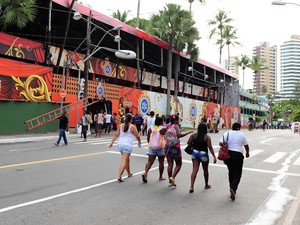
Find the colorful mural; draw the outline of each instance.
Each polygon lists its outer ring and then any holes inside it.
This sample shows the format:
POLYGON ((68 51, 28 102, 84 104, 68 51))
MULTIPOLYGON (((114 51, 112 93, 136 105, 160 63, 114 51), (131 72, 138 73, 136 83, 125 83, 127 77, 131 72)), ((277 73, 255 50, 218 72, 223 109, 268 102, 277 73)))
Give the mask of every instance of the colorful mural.
POLYGON ((0 58, 0 99, 24 100, 33 101, 51 101, 52 83, 52 68, 44 67, 33 64, 29 64, 21 62, 0 58))
POLYGON ((45 52, 43 48, 43 44, 22 38, 14 36, 0 32, 0 54, 14 57, 43 63, 44 62, 45 52))
MULTIPOLYGON (((222 105, 209 102, 200 101, 186 98, 179 97, 176 99, 171 95, 171 114, 175 114, 179 113, 179 115, 182 119, 181 125, 184 127, 197 127, 201 120, 201 118, 206 117, 212 120, 219 120, 219 128, 223 127, 227 128, 231 127, 232 123, 239 120, 240 110, 239 108, 222 105)), ((119 108, 122 113, 131 112, 135 114, 138 112, 144 115, 153 111, 157 114, 162 115, 166 115, 166 105, 167 95, 159 93, 124 87, 120 87, 120 95, 119 108)))

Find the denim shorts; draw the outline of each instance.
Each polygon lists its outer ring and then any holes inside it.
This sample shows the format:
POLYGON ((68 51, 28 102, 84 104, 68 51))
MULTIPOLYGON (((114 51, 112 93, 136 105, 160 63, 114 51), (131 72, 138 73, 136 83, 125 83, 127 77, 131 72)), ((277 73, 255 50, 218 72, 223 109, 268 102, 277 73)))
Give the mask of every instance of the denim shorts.
POLYGON ((170 147, 166 146, 165 148, 165 152, 166 152, 168 156, 175 157, 180 157, 181 155, 181 149, 179 148, 174 147, 170 147))
POLYGON ((130 154, 132 153, 133 148, 134 147, 130 145, 118 144, 118 148, 119 152, 123 153, 124 152, 130 154))
POLYGON ((197 159, 201 161, 202 162, 207 162, 209 160, 209 156, 207 152, 203 151, 200 151, 193 149, 192 155, 192 159, 197 159))
POLYGON ((152 150, 154 149, 149 148, 147 152, 148 155, 155 156, 164 156, 165 152, 164 149, 156 150, 152 150))

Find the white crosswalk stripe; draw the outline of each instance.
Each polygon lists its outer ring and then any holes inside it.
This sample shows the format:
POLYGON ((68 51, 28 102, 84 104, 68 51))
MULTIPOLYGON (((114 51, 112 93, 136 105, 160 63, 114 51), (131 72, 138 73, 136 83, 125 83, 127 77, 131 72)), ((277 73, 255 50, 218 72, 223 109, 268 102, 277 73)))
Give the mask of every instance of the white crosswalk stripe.
POLYGON ((255 150, 250 151, 250 157, 252 157, 259 154, 265 150, 253 149, 255 150))
MULTIPOLYGON (((94 139, 90 139, 89 138, 87 142, 80 141, 76 142, 72 142, 72 144, 77 145, 83 145, 81 144, 90 145, 103 145, 108 146, 111 142, 111 138, 96 138, 94 139)), ((284 158, 287 154, 287 152, 278 152, 274 153, 269 157, 263 160, 264 163, 271 163, 273 164, 284 158)), ((265 150, 259 149, 255 149, 250 151, 250 159, 264 152, 265 152, 265 150)), ((141 149, 146 150, 148 149, 148 145, 147 140, 142 140, 141 143, 141 149)), ((219 145, 214 145, 212 146, 215 151, 215 155, 217 156, 218 155, 219 145)), ((293 165, 298 166, 300 166, 300 157, 298 157, 293 164, 293 165)), ((182 145, 181 146, 181 150, 184 151, 184 150, 187 146, 186 142, 182 145)), ((135 141, 133 143, 133 147, 137 148, 138 147, 138 143, 139 142, 135 141)), ((115 141, 114 146, 118 145, 118 141, 119 140, 115 141)))
POLYGON ((270 157, 263 161, 266 162, 271 163, 275 163, 285 156, 287 153, 285 152, 277 152, 270 157))
POLYGON ((298 159, 292 164, 295 165, 300 166, 300 157, 296 158, 298 159))

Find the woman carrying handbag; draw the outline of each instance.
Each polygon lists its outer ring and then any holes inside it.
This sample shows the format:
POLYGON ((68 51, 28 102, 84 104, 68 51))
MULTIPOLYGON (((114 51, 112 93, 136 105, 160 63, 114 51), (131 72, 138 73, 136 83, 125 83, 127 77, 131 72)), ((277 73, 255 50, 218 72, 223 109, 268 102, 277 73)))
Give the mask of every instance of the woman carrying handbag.
POLYGON ((199 170, 200 163, 202 163, 202 167, 204 172, 205 185, 205 189, 208 189, 212 187, 208 184, 209 176, 208 169, 209 161, 208 148, 214 159, 215 164, 217 160, 212 147, 210 135, 207 135, 207 125, 204 123, 200 123, 198 127, 198 132, 192 135, 191 135, 187 143, 189 145, 193 144, 192 145, 193 150, 192 155, 193 170, 191 176, 191 184, 189 192, 192 193, 194 192, 194 184, 197 174, 199 170))
POLYGON ((243 162, 244 158, 243 151, 243 147, 245 148, 246 152, 246 158, 250 157, 249 152, 249 146, 247 140, 245 136, 240 130, 241 126, 240 123, 235 122, 232 126, 232 131, 230 131, 230 135, 229 135, 229 131, 223 134, 223 136, 220 140, 219 145, 222 146, 224 142, 224 139, 227 140, 230 158, 224 162, 227 166, 229 173, 228 172, 229 176, 230 197, 233 202, 235 199, 236 192, 238 188, 242 174, 243 162))

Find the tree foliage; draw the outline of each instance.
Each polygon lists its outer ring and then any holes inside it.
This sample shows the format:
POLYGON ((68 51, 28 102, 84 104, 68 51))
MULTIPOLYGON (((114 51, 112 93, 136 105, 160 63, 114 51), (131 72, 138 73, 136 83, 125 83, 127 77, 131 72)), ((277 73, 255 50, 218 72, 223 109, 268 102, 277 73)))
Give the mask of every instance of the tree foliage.
POLYGON ((232 18, 228 17, 227 13, 225 11, 221 10, 219 10, 219 11, 215 16, 214 20, 210 20, 208 21, 208 25, 212 27, 212 29, 210 32, 209 36, 210 40, 213 36, 217 36, 217 44, 219 44, 219 62, 221 65, 222 55, 222 50, 224 46, 223 43, 224 42, 223 35, 223 31, 225 27, 226 26, 230 25, 230 24, 233 20, 232 18))
POLYGON ((21 29, 25 28, 28 23, 34 21, 37 15, 36 0, 1 0, 0 4, 3 12, 2 13, 0 17, 0 23, 2 27, 3 31, 4 30, 8 27, 12 26, 16 26, 20 29, 21 29))

